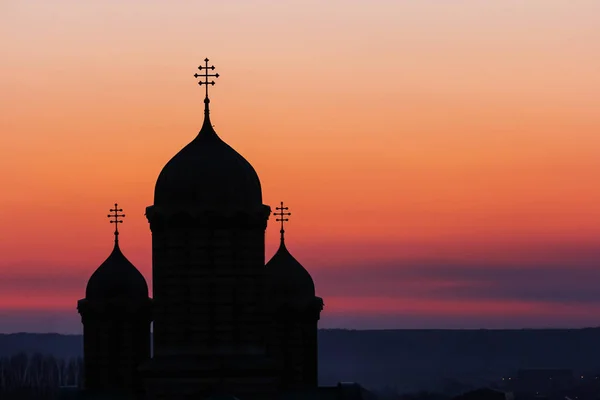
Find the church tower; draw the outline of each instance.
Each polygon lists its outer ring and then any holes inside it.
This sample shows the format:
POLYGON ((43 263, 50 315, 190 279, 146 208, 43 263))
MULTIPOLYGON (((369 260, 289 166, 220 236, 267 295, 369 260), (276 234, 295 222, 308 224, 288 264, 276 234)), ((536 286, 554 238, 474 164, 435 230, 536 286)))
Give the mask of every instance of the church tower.
POLYGON ((315 288, 313 280, 309 273, 290 253, 285 244, 284 223, 291 214, 281 201, 280 207, 276 207, 277 222, 281 222, 280 236, 280 246, 276 253, 266 265, 269 290, 269 302, 272 306, 272 324, 270 350, 280 366, 280 388, 287 389, 317 388, 318 384, 318 355, 317 326, 323 306, 323 300, 315 295, 315 288))
POLYGON ((105 261, 97 268, 88 281, 85 298, 78 301, 78 309, 83 323, 84 343, 84 383, 86 391, 108 393, 112 396, 124 395, 130 397, 140 395, 143 385, 137 371, 139 366, 150 358, 151 300, 148 296, 148 286, 143 276, 120 250, 118 224, 122 223, 122 211, 116 203, 108 216, 115 225, 113 251, 105 261))
POLYGON ((145 210, 152 234, 154 317, 154 358, 148 370, 148 392, 155 398, 197 398, 225 392, 243 398, 250 398, 257 393, 264 393, 276 385, 271 381, 274 374, 266 356, 264 287, 265 259, 265 233, 270 207, 263 204, 261 186, 257 173, 247 161, 216 134, 210 119, 208 88, 219 75, 210 73, 215 68, 206 64, 197 68, 203 73, 195 75, 206 88, 204 103, 204 122, 197 136, 169 161, 160 172, 155 186, 154 203, 145 210))

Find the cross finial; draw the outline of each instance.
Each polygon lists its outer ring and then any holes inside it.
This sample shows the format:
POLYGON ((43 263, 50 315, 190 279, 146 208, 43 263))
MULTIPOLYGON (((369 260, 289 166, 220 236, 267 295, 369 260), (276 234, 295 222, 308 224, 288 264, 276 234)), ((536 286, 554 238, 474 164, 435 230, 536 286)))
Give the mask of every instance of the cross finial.
POLYGON ((108 218, 111 218, 110 223, 114 223, 115 225, 115 233, 114 231, 115 239, 115 243, 119 242, 118 241, 118 234, 119 236, 118 228, 118 224, 123 223, 123 220, 118 218, 124 218, 126 214, 119 214, 122 213, 123 209, 119 208, 117 203, 114 204, 114 209, 110 209, 111 214, 108 214, 108 218))
POLYGON ((209 74, 209 70, 213 70, 215 69, 214 65, 210 67, 208 64, 209 60, 207 57, 204 61, 206 66, 199 66, 198 69, 205 72, 202 74, 197 74, 199 73, 194 74, 194 78, 203 78, 203 80, 200 80, 198 83, 200 86, 205 85, 205 98, 204 103, 205 101, 206 107, 204 108, 208 108, 208 104, 210 101, 208 95, 208 85, 216 85, 214 80, 209 81, 209 78, 219 78, 219 73, 213 74, 209 74))
POLYGON ((276 211, 273 214, 278 217, 276 220, 277 222, 281 222, 281 227, 280 231, 281 235, 281 240, 283 243, 284 239, 284 222, 290 221, 289 220, 289 219, 285 217, 290 216, 291 216, 291 212, 285 212, 290 209, 288 207, 284 207, 284 203, 282 201, 280 207, 276 207, 276 211))

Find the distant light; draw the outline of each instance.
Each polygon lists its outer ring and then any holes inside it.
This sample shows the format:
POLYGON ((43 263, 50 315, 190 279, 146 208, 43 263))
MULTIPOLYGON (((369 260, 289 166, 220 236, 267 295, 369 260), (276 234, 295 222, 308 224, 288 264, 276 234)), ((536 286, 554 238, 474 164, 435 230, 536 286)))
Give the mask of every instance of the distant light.
POLYGON ((582 379, 585 377, 582 375, 581 378, 582 379))

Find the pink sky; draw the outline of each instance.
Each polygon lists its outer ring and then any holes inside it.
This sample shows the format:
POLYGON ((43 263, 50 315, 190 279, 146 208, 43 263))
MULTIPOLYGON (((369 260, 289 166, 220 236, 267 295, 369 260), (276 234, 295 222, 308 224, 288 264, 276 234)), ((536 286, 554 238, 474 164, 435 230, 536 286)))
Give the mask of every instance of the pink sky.
MULTIPOLYGON (((203 94, 192 76, 202 59, 209 57, 221 75, 211 94, 212 119, 220 136, 251 162, 262 180, 264 201, 273 207, 283 199, 294 213, 287 229, 290 250, 309 269, 326 304, 321 326, 361 328, 591 326, 600 322, 600 271, 600 55, 599 4, 596 0, 410 1, 228 1, 216 2, 110 1, 96 2, 23 0, 0 3, 0 43, 4 59, 0 80, 0 261, 0 326, 5 330, 77 332, 80 328, 74 305, 83 295, 86 279, 111 251, 112 229, 105 216, 116 200, 127 213, 121 236, 123 252, 150 279, 150 233, 143 209, 152 203, 154 183, 165 162, 194 137, 200 126, 203 94)), ((273 219, 267 231, 267 258, 276 250, 278 230, 273 219)))

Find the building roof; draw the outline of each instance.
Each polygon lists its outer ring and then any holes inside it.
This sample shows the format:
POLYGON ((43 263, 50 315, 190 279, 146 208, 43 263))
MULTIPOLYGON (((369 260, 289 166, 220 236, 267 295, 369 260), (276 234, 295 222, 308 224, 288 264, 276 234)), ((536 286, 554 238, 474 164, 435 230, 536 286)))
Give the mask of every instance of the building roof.
MULTIPOLYGON (((281 392, 275 397, 278 400, 376 400, 376 397, 357 383, 340 383, 335 386, 326 386, 310 389, 300 389, 281 392)), ((93 400, 116 399, 121 399, 125 400, 131 398, 127 394, 115 392, 96 393, 76 388, 64 388, 59 391, 58 400, 93 400)), ((219 394, 208 397, 206 400, 238 400, 235 396, 227 394, 219 394)))
POLYGON ((130 394, 115 390, 114 391, 108 390, 98 390, 100 391, 87 390, 77 387, 60 387, 55 400, 134 400, 134 396, 130 394))
POLYGON ((214 395, 208 398, 207 400, 239 400, 238 398, 232 395, 228 394, 217 394, 219 395, 214 395))
POLYGON ((452 400, 507 400, 509 396, 505 393, 501 391, 496 390, 489 388, 480 388, 462 394, 453 398, 452 400))
POLYGON ((362 387, 360 384, 353 382, 341 382, 334 386, 322 386, 311 389, 301 389, 291 390, 280 393, 278 399, 281 400, 375 400, 376 396, 371 392, 362 387))

